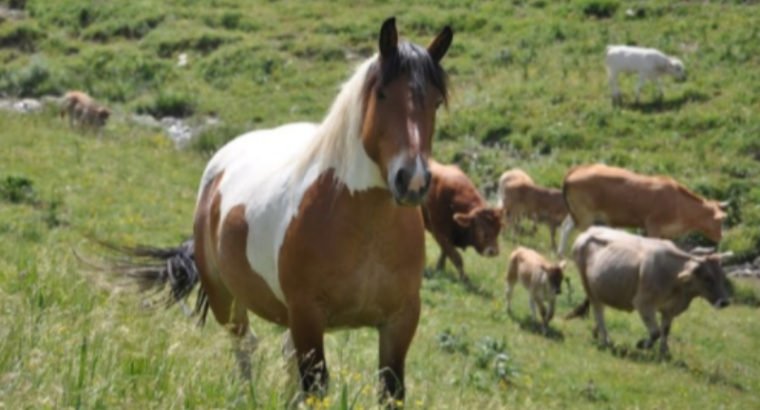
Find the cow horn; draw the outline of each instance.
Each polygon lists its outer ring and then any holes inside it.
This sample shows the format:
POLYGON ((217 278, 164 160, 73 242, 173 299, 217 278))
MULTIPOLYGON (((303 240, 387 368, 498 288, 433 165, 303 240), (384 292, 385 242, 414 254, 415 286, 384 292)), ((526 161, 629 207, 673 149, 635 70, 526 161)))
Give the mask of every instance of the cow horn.
POLYGON ((721 210, 726 211, 729 207, 731 203, 730 199, 725 201, 722 201, 718 202, 718 206, 721 210))
POLYGON ((692 255, 703 256, 712 254, 716 251, 714 247, 699 247, 699 246, 694 248, 689 251, 692 255))
POLYGON ((726 259, 734 256, 734 252, 732 251, 725 251, 727 252, 723 252, 716 254, 717 257, 721 259, 726 259))

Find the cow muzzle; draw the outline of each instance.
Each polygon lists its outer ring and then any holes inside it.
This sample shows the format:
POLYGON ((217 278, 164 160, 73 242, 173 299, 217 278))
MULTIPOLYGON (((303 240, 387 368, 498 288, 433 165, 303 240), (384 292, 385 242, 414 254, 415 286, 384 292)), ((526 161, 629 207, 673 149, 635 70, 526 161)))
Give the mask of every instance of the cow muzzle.
POLYGON ((431 174, 426 164, 425 165, 418 155, 415 160, 401 165, 392 174, 391 191, 395 200, 399 205, 408 206, 416 206, 421 204, 424 200, 430 186, 431 174))
POLYGON ((724 298, 721 298, 717 300, 713 305, 715 308, 720 309, 724 308, 730 305, 730 301, 728 299, 724 298))
POLYGON ((499 252, 499 251, 498 247, 490 246, 484 250, 483 255, 489 257, 493 257, 498 256, 499 252))

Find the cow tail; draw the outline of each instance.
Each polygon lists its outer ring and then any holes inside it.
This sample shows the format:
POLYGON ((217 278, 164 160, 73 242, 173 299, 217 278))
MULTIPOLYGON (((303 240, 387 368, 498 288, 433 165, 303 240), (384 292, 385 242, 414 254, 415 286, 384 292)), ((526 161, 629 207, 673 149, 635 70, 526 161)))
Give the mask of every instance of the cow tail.
POLYGON ((562 191, 562 197, 569 215, 573 219, 573 223, 577 225, 577 220, 575 216, 568 200, 568 185, 567 181, 569 177, 575 169, 573 166, 566 174, 563 180, 562 191))
POLYGON ((569 313, 565 317, 565 319, 571 319, 579 317, 584 317, 588 315, 590 304, 588 297, 587 296, 581 304, 577 306, 569 313))

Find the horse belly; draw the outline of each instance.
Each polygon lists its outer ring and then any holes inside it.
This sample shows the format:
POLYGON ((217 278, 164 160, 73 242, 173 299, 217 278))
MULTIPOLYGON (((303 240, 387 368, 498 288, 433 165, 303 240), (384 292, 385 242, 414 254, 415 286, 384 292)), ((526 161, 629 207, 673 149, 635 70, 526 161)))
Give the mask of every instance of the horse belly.
POLYGON ((312 306, 323 314, 327 328, 378 326, 419 301, 419 292, 424 264, 424 226, 419 208, 402 208, 394 205, 386 189, 373 189, 351 193, 337 186, 329 173, 317 181, 307 194, 297 216, 290 225, 281 249, 279 261, 282 288, 287 301, 312 306))

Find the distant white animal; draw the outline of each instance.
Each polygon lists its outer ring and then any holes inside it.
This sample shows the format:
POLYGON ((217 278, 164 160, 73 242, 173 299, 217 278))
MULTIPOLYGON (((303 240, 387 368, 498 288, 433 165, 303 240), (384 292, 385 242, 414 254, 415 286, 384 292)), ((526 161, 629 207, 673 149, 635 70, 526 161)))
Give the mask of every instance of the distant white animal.
POLYGON ((639 80, 635 88, 636 102, 639 101, 640 90, 646 80, 653 82, 657 86, 658 98, 662 98, 663 93, 659 80, 660 75, 669 74, 679 80, 685 80, 686 74, 683 62, 677 58, 669 56, 656 49, 621 45, 612 45, 606 47, 606 63, 613 104, 621 103, 621 96, 617 81, 618 73, 639 73, 639 80))

